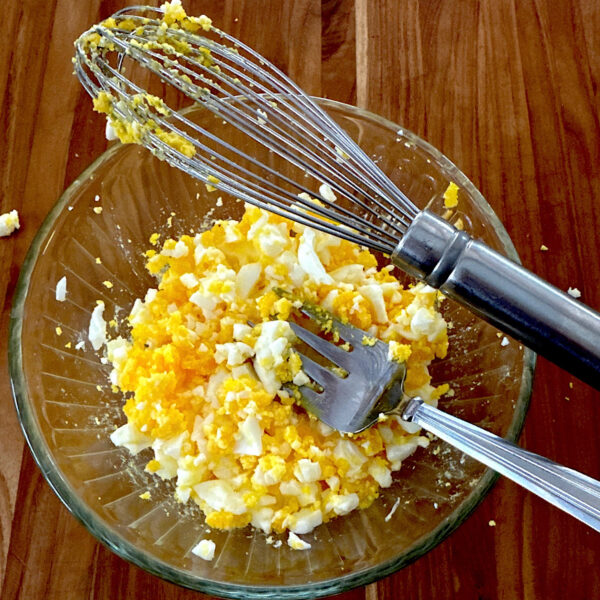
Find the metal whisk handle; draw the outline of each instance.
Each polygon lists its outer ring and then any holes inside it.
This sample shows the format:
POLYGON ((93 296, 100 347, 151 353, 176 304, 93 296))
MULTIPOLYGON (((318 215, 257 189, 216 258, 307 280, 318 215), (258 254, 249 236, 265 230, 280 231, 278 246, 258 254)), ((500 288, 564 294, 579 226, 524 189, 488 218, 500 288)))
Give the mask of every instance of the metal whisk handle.
POLYGON ((462 451, 510 479, 600 532, 600 482, 585 475, 521 448, 500 437, 457 418, 426 404, 420 398, 412 398, 404 409, 403 418, 416 423, 462 451))
POLYGON ((427 282, 492 324, 532 349, 593 386, 600 389, 600 314, 520 266, 455 228, 443 219, 427 211, 422 211, 413 221, 392 255, 392 261, 408 273, 427 282))

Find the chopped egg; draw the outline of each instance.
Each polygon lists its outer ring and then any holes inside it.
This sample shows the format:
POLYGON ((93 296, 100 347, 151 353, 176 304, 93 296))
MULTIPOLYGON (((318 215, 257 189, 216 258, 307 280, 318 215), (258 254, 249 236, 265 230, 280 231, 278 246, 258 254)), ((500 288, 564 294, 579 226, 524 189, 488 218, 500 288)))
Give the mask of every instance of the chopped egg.
POLYGON ((334 281, 330 274, 327 273, 314 247, 316 232, 310 228, 306 228, 302 234, 298 250, 298 261, 300 266, 309 277, 316 283, 333 284, 334 281))
POLYGON ((214 541, 207 539, 203 539, 192 549, 192 553, 206 561, 210 561, 214 558, 216 545, 214 541))
POLYGON ((397 498, 389 513, 386 516, 384 520, 387 522, 389 522, 393 516, 397 509, 400 503, 400 498, 397 498))
POLYGON ((324 182, 319 188, 319 192, 322 198, 330 202, 336 202, 337 198, 329 185, 324 182))
POLYGON ((305 550, 311 548, 311 544, 307 542, 298 537, 294 532, 290 532, 288 539, 288 544, 292 549, 297 550, 305 550))
POLYGON ((130 423, 127 423, 113 432, 110 437, 111 441, 117 446, 121 446, 126 448, 134 455, 147 448, 152 445, 152 439, 138 430, 136 426, 130 423))
POLYGON ((257 419, 254 415, 249 415, 240 425, 238 431, 238 437, 233 450, 235 454, 251 456, 260 456, 262 453, 262 441, 263 431, 257 419))
POLYGON ((106 121, 105 132, 105 136, 107 141, 113 141, 119 139, 117 134, 111 123, 109 118, 107 118, 106 121))
POLYGON ((459 189, 456 183, 451 182, 444 193, 444 205, 446 209, 455 208, 458 204, 458 191, 459 189))
POLYGON ((99 350, 106 342, 106 322, 103 317, 104 308, 105 308, 104 302, 98 301, 91 315, 88 333, 88 338, 91 343, 94 350, 99 350))
POLYGON ((55 290, 55 296, 57 301, 64 302, 66 298, 67 286, 67 281, 66 276, 63 276, 57 283, 55 290))
MULTIPOLYGON (((124 412, 128 422, 111 434, 111 441, 135 454, 148 447, 152 454, 145 471, 174 481, 175 495, 180 502, 195 502, 205 514, 207 526, 225 530, 249 525, 268 534, 289 532, 288 542, 292 548, 305 549, 311 545, 297 537, 332 519, 366 507, 376 500, 381 488, 387 488, 407 456, 430 443, 415 424, 388 417, 350 439, 313 418, 297 404, 289 386, 309 384, 300 356, 294 351, 295 335, 288 322, 293 310, 306 302, 323 306, 339 319, 366 330, 368 344, 379 338, 389 344, 389 359, 406 363, 406 390, 434 403, 449 386, 432 387, 427 365, 436 357, 443 357, 447 349, 447 326, 437 309, 438 291, 421 283, 404 289, 388 267, 378 268, 376 257, 363 248, 248 205, 240 221, 219 221, 202 233, 168 240, 148 254, 147 269, 158 278, 158 285, 134 302, 128 317, 130 336, 107 339, 103 303, 98 303, 91 317, 89 338, 97 351, 106 344, 105 354, 112 367, 110 382, 124 393, 124 412)), ((158 246, 158 234, 152 235, 149 243, 158 246)))
POLYGON ((10 236, 15 230, 20 228, 19 216, 16 210, 11 211, 0 215, 0 237, 10 236))

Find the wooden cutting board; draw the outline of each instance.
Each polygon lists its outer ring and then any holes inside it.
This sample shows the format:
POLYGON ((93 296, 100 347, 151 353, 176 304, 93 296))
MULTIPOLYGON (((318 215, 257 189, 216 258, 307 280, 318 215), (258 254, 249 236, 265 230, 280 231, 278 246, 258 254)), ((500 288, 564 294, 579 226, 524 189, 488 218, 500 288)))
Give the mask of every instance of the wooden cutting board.
MULTIPOLYGON (((419 134, 445 153, 474 181, 505 224, 526 266, 561 288, 577 287, 585 303, 600 309, 600 4, 595 0, 264 0, 199 0, 184 3, 190 14, 208 13, 218 25, 264 53, 309 92, 368 108, 419 134)), ((90 102, 71 72, 72 42, 81 31, 123 6, 114 0, 24 0, 3 3, 3 38, 0 47, 0 212, 18 208, 23 226, 13 237, 0 239, 0 536, 0 597, 4 600, 155 599, 209 598, 163 582, 111 554, 71 517, 45 482, 27 450, 14 412, 6 364, 9 312, 20 265, 35 231, 63 189, 106 148, 103 120, 92 114, 90 102)), ((520 598, 595 598, 600 592, 600 535, 503 479, 459 531, 414 564, 379 583, 338 596, 344 600, 520 598)), ((600 394, 539 359, 531 408, 521 442, 523 446, 595 477, 600 478, 600 394)))

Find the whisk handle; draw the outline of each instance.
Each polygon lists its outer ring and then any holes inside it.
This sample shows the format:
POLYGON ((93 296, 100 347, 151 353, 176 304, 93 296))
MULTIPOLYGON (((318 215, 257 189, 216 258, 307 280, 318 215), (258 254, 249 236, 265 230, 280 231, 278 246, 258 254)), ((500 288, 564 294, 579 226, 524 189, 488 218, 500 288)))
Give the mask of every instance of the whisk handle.
POLYGON ((414 220, 392 255, 393 262, 408 273, 428 283, 506 333, 596 388, 600 389, 600 315, 596 312, 522 267, 457 229, 433 213, 422 211, 414 220))

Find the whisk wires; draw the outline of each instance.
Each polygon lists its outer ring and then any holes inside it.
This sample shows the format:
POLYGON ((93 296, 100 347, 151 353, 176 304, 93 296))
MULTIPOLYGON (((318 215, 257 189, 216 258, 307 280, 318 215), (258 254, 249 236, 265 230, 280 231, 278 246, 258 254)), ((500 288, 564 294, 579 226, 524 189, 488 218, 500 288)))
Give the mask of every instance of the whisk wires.
POLYGON ((249 47, 221 30, 210 25, 210 37, 183 27, 166 27, 160 9, 133 6, 114 14, 108 25, 96 25, 76 41, 75 72, 88 93, 96 99, 104 92, 110 100, 110 119, 158 156, 220 191, 295 221, 387 254, 391 253, 419 210, 413 204, 334 120, 311 98, 277 68, 249 47), (129 69, 124 68, 124 59, 129 59, 163 84, 176 90, 246 136, 248 143, 230 143, 226 137, 196 123, 183 112, 175 112, 161 100, 149 94, 144 86, 128 77, 129 69), (251 153, 251 145, 260 143, 294 168, 292 172, 260 161, 251 153), (316 194, 313 180, 327 185, 316 194))

